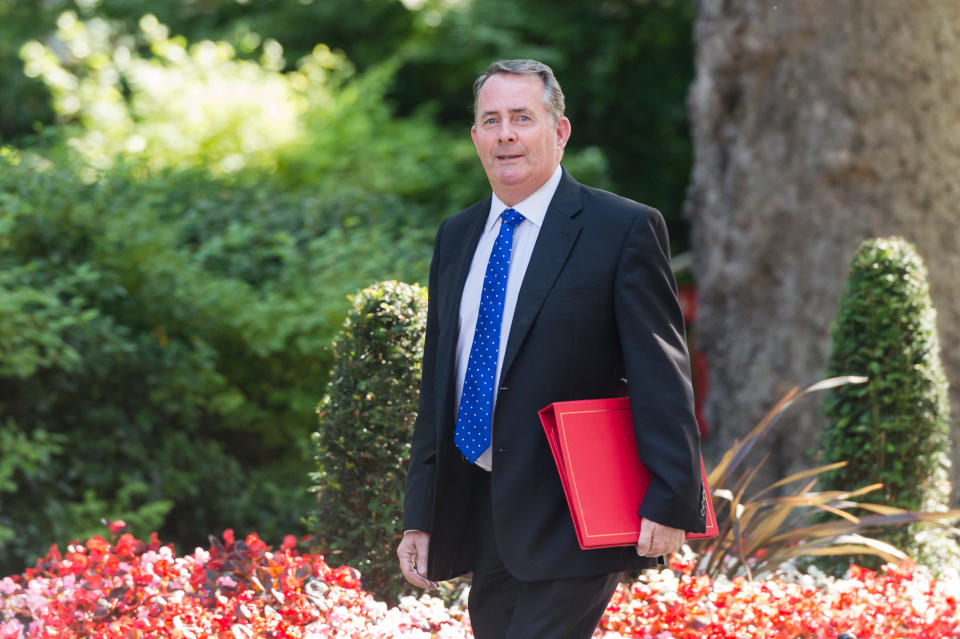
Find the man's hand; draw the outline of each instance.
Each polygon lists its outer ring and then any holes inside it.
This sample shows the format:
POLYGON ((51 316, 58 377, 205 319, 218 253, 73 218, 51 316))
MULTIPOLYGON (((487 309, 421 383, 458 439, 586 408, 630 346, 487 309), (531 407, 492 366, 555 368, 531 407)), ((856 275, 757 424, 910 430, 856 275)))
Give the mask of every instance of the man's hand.
POLYGON ((647 557, 657 557, 663 555, 668 555, 681 547, 685 540, 685 531, 660 524, 644 518, 641 522, 641 528, 636 548, 637 555, 647 557))
POLYGON ((407 581, 418 587, 426 589, 437 589, 439 584, 426 578, 428 556, 429 534, 419 531, 410 531, 405 533, 398 547, 397 552, 402 572, 407 581))

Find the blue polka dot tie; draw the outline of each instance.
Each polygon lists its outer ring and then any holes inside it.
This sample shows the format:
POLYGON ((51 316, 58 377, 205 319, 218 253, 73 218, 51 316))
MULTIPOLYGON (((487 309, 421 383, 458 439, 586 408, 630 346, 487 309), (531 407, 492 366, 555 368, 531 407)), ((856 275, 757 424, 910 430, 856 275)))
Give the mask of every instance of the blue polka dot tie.
POLYGON ((485 273, 475 332, 471 348, 458 411, 454 442, 468 460, 473 463, 490 445, 491 433, 492 407, 504 304, 511 252, 515 227, 525 219, 523 215, 513 209, 506 209, 501 215, 501 226, 490 256, 485 273))

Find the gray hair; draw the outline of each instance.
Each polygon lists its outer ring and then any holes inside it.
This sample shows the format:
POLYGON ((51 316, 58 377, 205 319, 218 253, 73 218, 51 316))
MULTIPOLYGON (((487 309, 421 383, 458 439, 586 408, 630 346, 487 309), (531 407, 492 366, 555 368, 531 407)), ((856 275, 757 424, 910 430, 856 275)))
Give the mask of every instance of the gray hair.
POLYGON ((514 60, 502 60, 494 62, 489 66, 485 73, 478 77, 474 83, 474 117, 476 117, 477 100, 480 90, 488 78, 494 75, 502 73, 518 75, 538 75, 544 84, 544 105, 549 113, 554 125, 564 116, 565 106, 565 98, 560 86, 549 66, 538 61, 530 59, 516 59, 514 60))

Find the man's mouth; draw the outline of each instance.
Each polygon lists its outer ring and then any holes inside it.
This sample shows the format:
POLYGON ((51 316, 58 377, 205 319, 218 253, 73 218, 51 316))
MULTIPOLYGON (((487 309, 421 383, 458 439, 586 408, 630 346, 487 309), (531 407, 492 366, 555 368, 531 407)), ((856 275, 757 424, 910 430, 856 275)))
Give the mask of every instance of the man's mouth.
POLYGON ((507 161, 521 158, 523 154, 498 154, 496 159, 503 161, 507 161))

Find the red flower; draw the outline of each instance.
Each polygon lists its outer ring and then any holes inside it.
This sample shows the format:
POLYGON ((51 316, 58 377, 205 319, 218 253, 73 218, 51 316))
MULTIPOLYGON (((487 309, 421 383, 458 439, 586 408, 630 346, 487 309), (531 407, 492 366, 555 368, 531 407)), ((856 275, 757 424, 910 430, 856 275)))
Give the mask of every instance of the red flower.
POLYGON ((116 547, 116 552, 120 557, 129 558, 133 557, 141 543, 129 533, 124 533, 117 542, 116 547))
POLYGON ((116 534, 124 531, 127 527, 126 523, 122 520, 116 520, 112 521, 108 524, 108 528, 112 534, 116 534))
POLYGON ((99 552, 108 552, 110 548, 109 542, 101 536, 95 536, 86 541, 86 546, 90 551, 99 552))
POLYGON ((256 533, 250 533, 245 539, 245 543, 250 550, 250 555, 255 556, 260 554, 266 550, 266 545, 259 537, 256 533))

